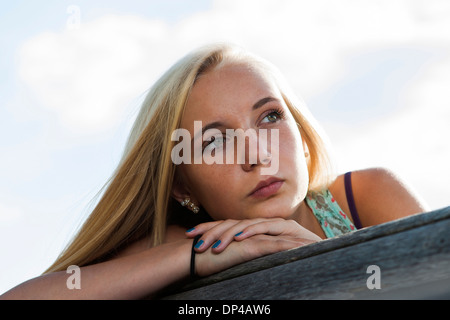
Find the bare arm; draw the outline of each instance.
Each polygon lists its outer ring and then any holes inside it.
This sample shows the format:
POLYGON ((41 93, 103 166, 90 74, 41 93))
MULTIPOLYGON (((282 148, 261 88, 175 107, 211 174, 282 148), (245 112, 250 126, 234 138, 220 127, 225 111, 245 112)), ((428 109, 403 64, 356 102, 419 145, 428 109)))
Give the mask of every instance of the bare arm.
POLYGON ((47 274, 27 281, 10 290, 1 296, 2 299, 139 299, 156 292, 169 285, 185 278, 189 275, 190 252, 192 244, 192 239, 182 239, 105 262, 91 265, 80 268, 81 272, 81 289, 68 289, 66 285, 67 278, 71 276, 64 271, 47 274))
MULTIPOLYGON (((149 249, 145 249, 145 241, 141 241, 130 247, 118 258, 105 262, 88 266, 81 268, 81 289, 69 290, 66 285, 66 280, 71 276, 64 271, 41 276, 23 283, 7 292, 0 298, 7 299, 137 299, 157 294, 160 290, 189 276, 192 239, 188 239, 184 237, 149 249)), ((275 232, 278 236, 266 234, 257 234, 238 241, 232 241, 225 250, 219 253, 211 248, 196 254, 196 270, 198 275, 205 276, 212 274, 249 260, 273 253, 290 249, 314 242, 313 240, 303 238, 303 234, 281 234, 275 232)), ((272 219, 274 224, 289 223, 281 219, 272 219)))

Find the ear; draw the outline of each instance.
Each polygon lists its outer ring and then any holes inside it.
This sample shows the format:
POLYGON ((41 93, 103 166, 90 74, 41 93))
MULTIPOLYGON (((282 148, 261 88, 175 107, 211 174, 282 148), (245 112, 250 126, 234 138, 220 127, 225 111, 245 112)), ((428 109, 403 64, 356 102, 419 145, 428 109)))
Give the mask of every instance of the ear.
POLYGON ((180 184, 174 181, 174 183, 172 187, 171 195, 176 201, 180 203, 186 198, 190 197, 189 193, 186 190, 183 185, 180 184))
POLYGON ((175 179, 174 180, 171 192, 171 195, 176 201, 180 203, 186 199, 186 198, 190 198, 192 202, 197 203, 198 203, 194 196, 192 195, 190 191, 186 186, 182 179, 176 175, 175 179))

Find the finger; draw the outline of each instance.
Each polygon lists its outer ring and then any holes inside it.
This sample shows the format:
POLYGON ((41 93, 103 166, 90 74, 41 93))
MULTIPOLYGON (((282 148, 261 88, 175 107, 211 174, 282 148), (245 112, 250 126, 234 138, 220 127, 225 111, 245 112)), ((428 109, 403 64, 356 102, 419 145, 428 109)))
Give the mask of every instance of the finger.
POLYGON ((229 229, 231 228, 241 220, 234 220, 228 219, 230 220, 225 220, 212 226, 208 225, 209 229, 202 233, 202 235, 194 249, 199 253, 204 251, 213 245, 215 250, 222 242, 222 235, 229 229))
POLYGON ((204 234, 206 232, 217 225, 223 222, 224 221, 220 220, 218 221, 213 221, 205 223, 200 224, 194 227, 187 230, 186 230, 185 234, 186 232, 187 237, 192 238, 198 235, 204 234))
POLYGON ((249 219, 237 221, 235 224, 231 225, 228 229, 223 231, 223 232, 213 244, 212 249, 214 253, 219 253, 226 249, 226 248, 234 239, 237 233, 244 229, 250 225, 261 222, 266 219, 257 218, 259 219, 249 219))
POLYGON ((260 235, 256 235, 242 242, 243 243, 249 241, 249 243, 253 243, 255 238, 256 242, 255 245, 250 248, 250 255, 261 256, 278 252, 296 248, 316 242, 318 241, 304 238, 294 238, 287 236, 280 236, 260 235))
POLYGON ((281 218, 280 219, 276 218, 277 219, 266 219, 257 223, 249 225, 241 231, 235 234, 234 240, 241 241, 252 236, 259 234, 263 234, 275 236, 283 234, 289 226, 289 222, 281 218))

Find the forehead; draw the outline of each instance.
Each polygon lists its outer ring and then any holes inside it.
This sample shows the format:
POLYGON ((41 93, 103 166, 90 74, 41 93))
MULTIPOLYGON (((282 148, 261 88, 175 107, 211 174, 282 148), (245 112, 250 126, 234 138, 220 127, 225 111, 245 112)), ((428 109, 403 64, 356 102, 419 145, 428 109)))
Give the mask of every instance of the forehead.
POLYGON ((244 63, 231 63, 224 65, 220 65, 199 78, 193 88, 187 102, 185 112, 182 121, 182 127, 189 129, 192 125, 193 121, 216 121, 229 115, 251 110, 251 108, 256 101, 269 96, 282 100, 279 92, 271 76, 261 68, 244 63))

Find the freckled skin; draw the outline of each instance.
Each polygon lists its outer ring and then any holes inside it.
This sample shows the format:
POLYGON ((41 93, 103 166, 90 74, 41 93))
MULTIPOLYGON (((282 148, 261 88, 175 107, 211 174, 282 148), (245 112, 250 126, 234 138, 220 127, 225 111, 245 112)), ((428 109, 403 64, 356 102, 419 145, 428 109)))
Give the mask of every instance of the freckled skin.
POLYGON ((273 81, 262 71, 242 63, 219 66, 201 76, 193 88, 180 127, 187 129, 194 137, 194 121, 202 121, 203 126, 211 122, 220 121, 226 124, 226 128, 220 128, 224 133, 226 129, 255 129, 279 130, 279 149, 276 155, 272 149, 272 157, 278 157, 279 163, 278 172, 271 176, 281 179, 285 182, 274 196, 262 199, 247 196, 261 180, 267 180, 270 176, 261 175, 261 169, 272 163, 242 164, 182 164, 179 169, 186 190, 190 195, 191 199, 202 206, 214 220, 229 219, 248 219, 258 217, 272 217, 295 218, 302 205, 308 186, 308 172, 300 133, 296 124, 273 81), (255 110, 251 110, 256 101, 266 97, 273 97, 277 101, 270 101, 255 110), (267 117, 269 111, 280 108, 283 112, 282 120, 274 115, 267 117))

